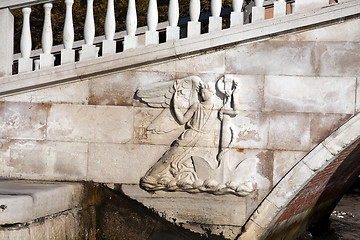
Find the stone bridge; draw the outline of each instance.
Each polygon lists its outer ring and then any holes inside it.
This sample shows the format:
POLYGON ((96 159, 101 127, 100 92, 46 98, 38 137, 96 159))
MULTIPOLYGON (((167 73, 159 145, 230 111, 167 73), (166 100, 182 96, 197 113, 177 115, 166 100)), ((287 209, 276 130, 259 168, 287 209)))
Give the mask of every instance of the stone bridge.
MULTIPOLYGON (((100 183, 139 202, 173 224, 210 238, 243 239, 294 239, 310 226, 328 217, 342 196, 360 174, 360 114, 360 4, 357 0, 321 1, 304 0, 268 2, 265 9, 261 0, 252 9, 252 23, 243 25, 243 14, 234 1, 230 27, 223 28, 220 13, 221 1, 214 1, 207 33, 200 34, 196 1, 191 1, 192 16, 187 25, 187 38, 181 38, 176 16, 176 1, 169 1, 169 25, 157 24, 157 19, 148 19, 149 31, 136 30, 135 1, 129 0, 127 33, 110 34, 95 44, 91 24, 84 45, 64 37, 65 48, 52 45, 49 31, 43 31, 43 53, 32 52, 26 27, 26 17, 30 5, 46 2, 46 9, 51 9, 50 1, 17 1, 0 3, 0 39, 9 45, 0 51, 4 57, 0 60, 0 177, 5 180, 0 185, 0 209, 1 236, 5 239, 62 239, 95 238, 91 231, 86 234, 73 225, 82 221, 79 214, 67 214, 72 209, 84 211, 83 203, 89 201, 81 189, 84 184, 100 183), (24 21, 21 58, 17 54, 18 74, 12 74, 13 44, 12 9, 23 7, 24 21), (166 33, 166 41, 160 44, 158 35, 160 26, 166 33), (49 210, 25 210, 19 215, 20 208, 40 208, 47 205, 49 210), (80 59, 75 60, 75 44, 81 48, 80 59), (122 43, 124 51, 116 53, 114 46, 122 43), (58 235, 50 231, 61 225, 62 234, 58 235), (61 57, 61 65, 54 66, 54 57, 61 57), (275 17, 264 20, 266 11, 275 17), (27 195, 32 196, 34 205, 28 202, 27 195), (13 193, 20 197, 12 201, 13 193), (98 55, 99 44, 103 54, 98 55), (61 195, 64 201, 56 201, 61 195)), ((44 29, 50 21, 45 13, 44 29)), ((65 0, 69 11, 72 1, 65 0)), ((155 239, 148 235, 138 239, 155 239)), ((105 28, 112 29, 109 19, 105 28)))

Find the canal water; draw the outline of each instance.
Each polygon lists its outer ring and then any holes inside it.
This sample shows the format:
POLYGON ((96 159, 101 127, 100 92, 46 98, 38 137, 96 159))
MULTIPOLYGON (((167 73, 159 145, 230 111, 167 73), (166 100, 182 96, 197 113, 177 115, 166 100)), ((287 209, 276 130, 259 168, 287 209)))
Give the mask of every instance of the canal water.
POLYGON ((299 239, 304 240, 360 240, 360 177, 358 179, 347 193, 343 197, 338 204, 331 215, 329 221, 330 224, 327 227, 316 233, 307 232, 299 239))

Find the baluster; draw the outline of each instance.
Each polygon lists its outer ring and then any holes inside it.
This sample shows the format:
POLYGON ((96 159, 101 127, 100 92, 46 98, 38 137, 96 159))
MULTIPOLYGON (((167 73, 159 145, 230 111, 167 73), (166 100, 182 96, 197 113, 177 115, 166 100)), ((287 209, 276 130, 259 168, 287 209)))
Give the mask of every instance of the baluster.
POLYGON ((243 25, 244 21, 244 13, 241 11, 242 9, 243 4, 244 0, 233 0, 232 3, 233 12, 231 12, 230 21, 230 27, 236 26, 239 25, 243 25))
POLYGON ((114 0, 108 0, 107 9, 105 20, 105 27, 104 25, 105 31, 105 39, 102 44, 102 56, 110 55, 116 53, 116 43, 114 40, 115 31, 116 25, 115 17, 114 4, 114 0))
POLYGON ((285 16, 286 14, 286 4, 285 0, 279 0, 275 2, 274 3, 274 18, 276 17, 285 16))
POLYGON ((31 8, 27 7, 22 9, 23 17, 23 24, 21 38, 20 42, 21 58, 19 58, 18 71, 19 73, 32 71, 33 67, 33 63, 32 59, 30 59, 31 50, 32 46, 31 34, 30 29, 30 18, 31 8))
POLYGON ((137 25, 137 17, 135 0, 129 0, 127 12, 126 21, 126 28, 127 34, 124 38, 124 51, 128 49, 135 48, 138 46, 138 38, 136 35, 135 37, 137 25))
POLYGON ((264 0, 255 0, 255 5, 256 6, 252 7, 252 22, 260 21, 265 19, 265 7, 264 9, 263 4, 264 0))
POLYGON ((220 17, 222 2, 222 0, 211 0, 211 12, 212 16, 209 19, 209 32, 218 31, 222 29, 222 18, 220 17))
POLYGON ((158 44, 159 42, 159 33, 156 31, 158 22, 158 17, 157 0, 150 0, 149 3, 148 11, 147 16, 147 21, 148 31, 145 32, 145 45, 158 44))
POLYGON ((176 25, 178 25, 179 15, 179 7, 178 0, 170 0, 169 4, 168 13, 168 17, 169 25, 166 29, 166 41, 175 40, 179 39, 180 37, 180 28, 176 25))
POLYGON ((98 50, 100 49, 93 45, 95 34, 95 28, 93 12, 93 0, 87 0, 87 8, 85 21, 84 30, 84 37, 85 43, 86 44, 82 45, 82 49, 80 52, 80 61, 92 59, 96 58, 98 55, 98 50))
POLYGON ((0 41, 2 45, 0 49, 0 78, 5 76, 9 76, 12 75, 13 58, 14 36, 14 17, 12 11, 8 8, 4 8, 0 9, 0 41))
POLYGON ((51 14, 52 4, 50 3, 45 3, 43 6, 45 11, 44 18, 44 22, 42 36, 42 46, 43 54, 40 54, 40 67, 41 69, 54 66, 54 62, 55 58, 54 57, 51 53, 53 41, 52 31, 51 20, 51 14))
POLYGON ((70 63, 75 61, 75 51, 71 48, 73 48, 74 38, 74 29, 73 25, 72 8, 74 1, 75 0, 65 0, 66 9, 65 22, 64 21, 63 37, 64 49, 61 49, 61 64, 70 63))
POLYGON ((200 35, 201 31, 201 23, 197 20, 199 20, 200 12, 200 0, 190 0, 189 12, 190 14, 190 20, 187 24, 187 37, 191 37, 200 35))

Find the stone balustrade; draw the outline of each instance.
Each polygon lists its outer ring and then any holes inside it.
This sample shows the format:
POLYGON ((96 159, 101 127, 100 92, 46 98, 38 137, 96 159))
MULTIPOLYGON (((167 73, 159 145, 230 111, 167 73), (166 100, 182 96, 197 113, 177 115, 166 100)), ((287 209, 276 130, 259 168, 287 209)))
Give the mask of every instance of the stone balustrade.
MULTIPOLYGON (((21 49, 21 57, 16 56, 14 57, 18 64, 18 73, 24 73, 54 66, 55 57, 54 53, 60 57, 60 64, 74 63, 77 59, 75 57, 75 50, 79 50, 79 61, 91 60, 99 57, 100 47, 101 49, 101 56, 106 56, 116 54, 117 44, 123 44, 122 50, 134 49, 150 45, 159 44, 159 31, 157 2, 154 0, 149 1, 147 21, 147 30, 141 31, 146 40, 139 41, 139 32, 137 26, 137 18, 135 0, 129 0, 128 9, 126 19, 126 33, 120 34, 122 37, 115 38, 120 35, 114 31, 116 22, 114 8, 114 0, 108 0, 104 30, 105 30, 105 37, 95 38, 95 29, 93 9, 93 0, 87 0, 86 15, 84 29, 84 39, 83 44, 75 46, 74 39, 74 32, 72 12, 72 6, 75 0, 63 0, 66 7, 63 37, 63 46, 52 46, 52 29, 51 17, 52 1, 28 1, 28 6, 25 1, 18 0, 16 1, 6 1, 0 5, 0 10, 17 8, 21 7, 23 14, 23 24, 20 47, 21 49), (38 55, 33 53, 31 49, 32 45, 31 39, 30 24, 31 5, 39 4, 43 4, 45 13, 42 38, 42 52, 38 55), (33 60, 38 58, 40 54, 40 60, 33 60)), ((181 34, 179 15, 179 4, 177 0, 170 0, 168 11, 168 25, 163 23, 161 31, 165 31, 166 35, 166 41, 175 41, 182 38, 186 35, 188 38, 195 37, 201 34, 201 20, 208 21, 208 33, 220 31, 224 28, 222 12, 226 12, 222 9, 222 1, 218 0, 211 0, 211 12, 204 20, 205 13, 200 14, 200 0, 190 0, 189 12, 190 18, 185 20, 186 32, 181 34)), ((255 6, 252 7, 252 23, 265 20, 265 9, 269 9, 269 15, 278 18, 290 13, 293 6, 297 12, 307 10, 313 5, 314 0, 297 0, 294 4, 294 1, 282 0, 273 1, 255 0, 255 6)), ((232 10, 225 15, 230 15, 229 24, 229 28, 238 27, 244 24, 244 0, 232 0, 232 10)), ((0 76, 11 75, 12 61, 6 57, 7 64, 0 62, 0 76)), ((320 4, 317 0, 314 7, 321 7, 329 4, 329 0, 322 0, 320 4)), ((10 51, 11 48, 0 51, 10 51)), ((0 14, 7 17, 5 12, 0 14)), ((12 27, 10 32, 14 31, 12 27)))

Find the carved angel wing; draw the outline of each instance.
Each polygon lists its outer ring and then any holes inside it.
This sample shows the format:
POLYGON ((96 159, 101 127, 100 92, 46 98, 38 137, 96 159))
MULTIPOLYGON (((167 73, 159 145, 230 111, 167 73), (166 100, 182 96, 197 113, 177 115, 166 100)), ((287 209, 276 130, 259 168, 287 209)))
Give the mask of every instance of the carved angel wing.
POLYGON ((137 96, 150 107, 159 108, 165 108, 151 123, 147 128, 148 131, 152 131, 154 133, 164 133, 172 131, 180 127, 175 118, 172 112, 171 107, 173 107, 171 103, 176 89, 178 89, 179 96, 177 96, 180 101, 182 108, 186 110, 193 104, 198 101, 198 89, 201 83, 203 84, 200 78, 196 76, 188 77, 169 82, 162 82, 146 86, 137 90, 136 95, 137 96))

